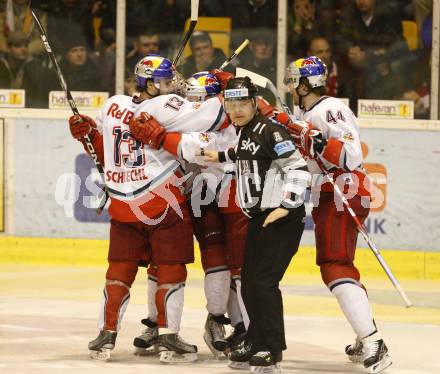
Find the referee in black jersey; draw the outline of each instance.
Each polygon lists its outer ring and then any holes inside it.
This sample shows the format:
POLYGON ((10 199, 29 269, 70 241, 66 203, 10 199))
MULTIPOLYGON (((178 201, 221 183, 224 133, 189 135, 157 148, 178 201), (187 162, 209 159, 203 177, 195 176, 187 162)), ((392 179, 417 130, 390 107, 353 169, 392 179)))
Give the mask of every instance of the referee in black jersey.
POLYGON ((280 125, 259 114, 257 110, 256 101, 257 88, 248 77, 230 79, 224 92, 224 107, 230 118, 239 131, 239 140, 236 147, 225 152, 204 151, 205 157, 208 161, 234 161, 236 166, 238 200, 241 208, 249 218, 245 255, 241 274, 242 282, 242 295, 250 320, 246 340, 243 346, 230 354, 230 366, 235 368, 256 367, 264 366, 276 372, 280 371, 281 352, 286 349, 283 316, 283 306, 279 284, 292 258, 297 251, 304 227, 304 196, 311 179, 304 160, 296 149, 287 131, 280 125))

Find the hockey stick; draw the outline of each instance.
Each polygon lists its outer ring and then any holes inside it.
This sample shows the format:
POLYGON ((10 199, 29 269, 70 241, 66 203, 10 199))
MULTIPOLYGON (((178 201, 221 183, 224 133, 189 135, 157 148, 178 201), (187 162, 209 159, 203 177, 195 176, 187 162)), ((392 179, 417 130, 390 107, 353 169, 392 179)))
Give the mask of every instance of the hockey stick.
POLYGON ((232 55, 228 57, 220 67, 219 70, 223 70, 240 52, 250 43, 249 39, 246 39, 233 53, 232 55))
MULTIPOLYGON (((67 85, 57 60, 53 51, 48 41, 47 36, 35 11, 31 9, 31 13, 39 30, 41 40, 48 55, 54 67, 59 83, 64 91, 66 95, 69 105, 74 115, 79 116, 79 112, 70 91, 67 87, 67 85)), ((105 181, 103 168, 99 160, 93 145, 89 136, 87 134, 84 139, 89 152, 102 179, 102 181, 105 181)), ((104 182, 104 189, 103 191, 104 195, 100 199, 99 207, 97 209, 97 213, 100 215, 109 197, 107 190, 104 182)))
POLYGON ((328 172, 323 163, 320 155, 318 155, 318 158, 314 158, 322 172, 327 178, 332 185, 337 195, 341 198, 342 202, 351 216, 355 223, 359 232, 363 237, 374 254, 385 272, 396 289, 404 301, 407 308, 411 307, 413 305, 400 285, 398 281, 382 256, 379 250, 374 243, 368 233, 365 227, 351 207, 348 201, 344 195, 335 182, 332 176, 328 172))
POLYGON ((197 23, 198 17, 199 0, 191 0, 191 19, 189 27, 182 41, 181 45, 177 54, 174 59, 172 64, 176 67, 179 60, 195 28, 197 23))
POLYGON ((283 109, 289 116, 292 116, 292 113, 290 109, 280 96, 274 84, 267 78, 263 76, 248 70, 238 67, 237 66, 236 73, 236 77, 243 77, 248 76, 253 83, 261 87, 266 88, 272 92, 283 109))
MULTIPOLYGON (((402 288, 384 259, 370 237, 364 225, 360 221, 347 200, 328 172, 320 158, 317 158, 316 161, 323 174, 326 175, 329 181, 333 186, 335 191, 341 199, 344 205, 350 214, 356 225, 358 230, 363 237, 374 254, 388 277, 404 301, 407 308, 411 307, 413 305, 402 288)), ((274 84, 268 79, 260 75, 244 69, 237 68, 236 75, 239 76, 248 76, 256 85, 267 88, 273 93, 289 116, 293 115, 290 109, 281 98, 274 84)))

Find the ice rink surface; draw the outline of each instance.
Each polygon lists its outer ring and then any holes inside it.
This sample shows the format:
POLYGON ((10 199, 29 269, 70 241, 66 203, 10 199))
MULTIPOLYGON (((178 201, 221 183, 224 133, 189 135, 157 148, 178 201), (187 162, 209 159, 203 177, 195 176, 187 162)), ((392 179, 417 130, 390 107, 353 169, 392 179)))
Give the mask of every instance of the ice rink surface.
MULTIPOLYGON (((140 357, 133 355, 132 339, 141 332, 142 326, 138 321, 146 315, 146 269, 140 270, 136 281, 132 288, 132 297, 110 362, 100 362, 92 360, 88 357, 87 343, 98 335, 96 324, 105 271, 104 267, 98 268, 0 264, 0 373, 10 374, 49 373, 77 374, 150 373, 239 373, 226 366, 227 360, 214 360, 202 338, 205 317, 202 274, 199 270, 190 271, 186 289, 185 304, 181 334, 183 338, 199 346, 199 361, 193 364, 167 365, 161 364, 155 356, 140 357)), ((344 346, 354 341, 354 335, 338 308, 337 303, 316 276, 288 276, 283 285, 287 347, 282 365, 283 373, 344 373, 366 373, 362 366, 350 363, 344 355, 344 346)), ((440 374, 440 282, 418 281, 401 282, 416 307, 406 310, 387 279, 366 281, 378 325, 384 336, 394 363, 385 373, 394 374, 440 374)))

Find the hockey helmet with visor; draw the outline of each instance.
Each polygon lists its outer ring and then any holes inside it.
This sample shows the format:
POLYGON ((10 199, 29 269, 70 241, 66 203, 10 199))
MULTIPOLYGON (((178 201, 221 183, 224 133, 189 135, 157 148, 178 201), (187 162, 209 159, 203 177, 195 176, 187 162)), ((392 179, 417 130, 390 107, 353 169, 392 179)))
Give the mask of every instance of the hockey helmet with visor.
POLYGON ((297 89, 302 79, 306 79, 311 88, 323 87, 326 85, 327 75, 328 70, 326 65, 322 60, 315 56, 310 56, 298 59, 291 63, 287 69, 287 70, 284 82, 286 85, 293 84, 294 89, 297 89))
POLYGON ((193 75, 186 81, 186 98, 190 101, 203 101, 208 98, 216 95, 220 93, 221 89, 220 83, 214 74, 204 71, 205 72, 200 72, 193 75))
POLYGON ((145 89, 147 86, 147 82, 149 79, 153 81, 154 84, 157 89, 162 91, 164 87, 161 87, 161 81, 168 80, 165 82, 172 82, 175 74, 175 71, 170 60, 166 58, 156 55, 148 55, 143 58, 136 64, 134 72, 137 84, 140 89, 145 89))

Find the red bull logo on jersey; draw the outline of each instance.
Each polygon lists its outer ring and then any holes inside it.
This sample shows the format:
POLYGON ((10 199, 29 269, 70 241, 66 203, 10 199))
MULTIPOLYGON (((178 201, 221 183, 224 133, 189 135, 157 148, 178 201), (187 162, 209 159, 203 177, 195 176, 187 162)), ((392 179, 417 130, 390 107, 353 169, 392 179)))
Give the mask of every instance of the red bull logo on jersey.
POLYGON ((199 138, 202 142, 207 143, 209 143, 210 142, 212 138, 209 134, 210 133, 201 133, 199 134, 199 138))
POLYGON ((148 178, 145 174, 145 173, 144 169, 133 169, 133 170, 121 172, 112 171, 110 170, 106 172, 106 182, 122 183, 126 183, 132 181, 136 181, 147 180, 148 178))
POLYGON ((128 125, 131 119, 134 115, 134 113, 126 108, 125 107, 122 111, 117 103, 113 103, 109 108, 107 112, 107 115, 117 119, 122 119, 122 123, 128 125))

